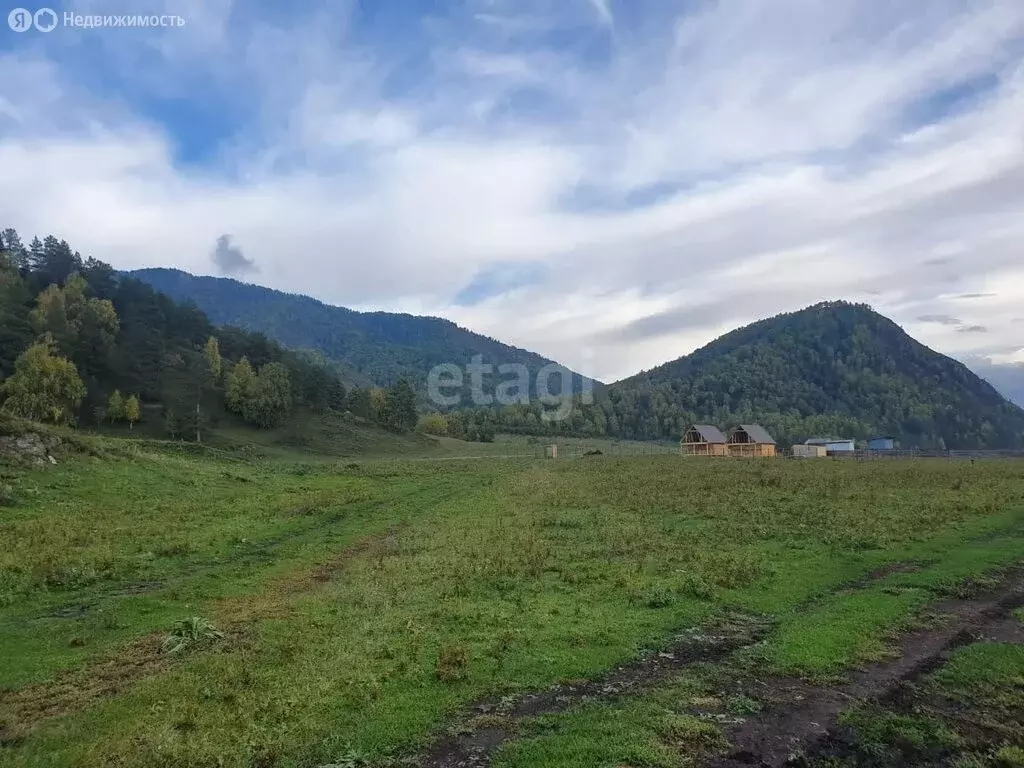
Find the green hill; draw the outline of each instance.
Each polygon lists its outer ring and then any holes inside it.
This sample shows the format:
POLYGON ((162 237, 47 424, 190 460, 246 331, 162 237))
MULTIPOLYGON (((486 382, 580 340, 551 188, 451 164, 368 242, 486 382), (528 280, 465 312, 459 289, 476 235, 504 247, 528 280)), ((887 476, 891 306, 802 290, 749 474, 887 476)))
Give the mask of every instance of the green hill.
MULTIPOLYGON (((427 373, 435 366, 448 363, 464 367, 479 355, 485 364, 523 364, 534 374, 552 361, 534 353, 505 344, 461 327, 446 319, 385 312, 361 312, 327 304, 306 296, 291 294, 226 278, 197 276, 175 269, 144 269, 129 273, 175 299, 194 302, 215 324, 233 326, 262 333, 290 348, 316 350, 341 365, 343 377, 359 385, 369 382, 382 386, 392 385, 399 377, 408 377, 421 391, 425 386, 427 373)), ((579 391, 580 376, 574 375, 574 390, 579 391)))
POLYGON ((592 405, 577 405, 563 421, 544 421, 539 404, 461 412, 459 419, 464 431, 474 424, 495 432, 555 435, 611 436, 639 440, 678 440, 690 423, 708 423, 725 428, 742 423, 764 424, 782 446, 812 437, 840 436, 862 440, 882 433, 896 437, 903 447, 966 449, 1024 448, 1024 410, 1011 403, 964 365, 917 342, 894 323, 867 306, 832 301, 754 323, 725 335, 689 355, 605 387, 592 405))
POLYGON ((906 446, 962 448, 1024 448, 1024 411, 1007 400, 964 365, 917 342, 894 323, 865 305, 830 302, 760 321, 727 334, 687 356, 611 385, 604 408, 615 417, 620 435, 645 438, 678 436, 688 423, 698 421, 722 425, 752 422, 764 424, 782 442, 835 434, 862 439, 878 433, 893 434, 906 446))

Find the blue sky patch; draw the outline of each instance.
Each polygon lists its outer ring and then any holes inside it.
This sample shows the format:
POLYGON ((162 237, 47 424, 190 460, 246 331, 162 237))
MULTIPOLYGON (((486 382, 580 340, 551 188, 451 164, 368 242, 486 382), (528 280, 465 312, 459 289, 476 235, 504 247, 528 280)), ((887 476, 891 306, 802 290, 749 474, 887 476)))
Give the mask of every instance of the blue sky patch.
POLYGON ((498 263, 481 269, 453 298, 453 304, 460 306, 472 306, 499 295, 521 288, 540 284, 545 279, 547 272, 545 265, 537 263, 498 263))

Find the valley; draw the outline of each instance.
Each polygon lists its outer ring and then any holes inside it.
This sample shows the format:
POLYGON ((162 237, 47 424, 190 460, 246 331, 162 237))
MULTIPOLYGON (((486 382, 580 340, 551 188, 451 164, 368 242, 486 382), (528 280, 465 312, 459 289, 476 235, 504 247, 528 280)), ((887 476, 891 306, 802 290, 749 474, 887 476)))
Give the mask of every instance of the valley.
POLYGON ((897 2, 546 0, 98 2, 9 8, 0 64, 0 768, 1024 768, 1024 141, 1024 0, 897 2))
POLYGON ((551 362, 434 318, 359 313, 228 281, 196 284, 261 298, 240 315, 207 317, 185 294, 180 302, 49 237, 26 246, 6 229, 0 263, 0 692, 0 766, 167 768, 460 768, 919 765, 1002 768, 1021 764, 1024 460, 990 457, 1022 446, 1024 413, 958 362, 928 349, 867 306, 830 301, 739 328, 686 357, 591 392, 577 381, 552 401, 532 382, 521 403, 473 407, 486 370, 519 370, 531 381, 551 362), (678 439, 694 424, 765 424, 779 442, 779 458, 687 457, 678 439), (936 458, 787 460, 788 442, 831 433, 855 442, 883 432, 936 458), (429 383, 439 366, 451 374, 455 403, 432 403, 429 383), (990 458, 952 459, 951 447, 990 458))
POLYGON ((83 436, 50 467, 4 467, 0 581, 0 765, 560 766, 714 764, 751 747, 744 730, 785 710, 794 694, 836 701, 816 732, 794 731, 795 747, 824 760, 832 743, 851 755, 872 739, 902 750, 901 729, 923 734, 920 758, 1024 746, 1018 720, 1006 717, 1019 667, 1018 570, 1024 545, 1024 472, 1020 461, 895 460, 880 462, 685 459, 677 454, 437 461, 437 451, 465 455, 455 441, 397 458, 333 458, 283 450, 249 457, 217 447, 83 436), (923 696, 984 697, 992 730, 981 732, 954 719, 938 737, 930 714, 922 726, 893 696, 903 672, 880 672, 900 658, 922 665, 923 696))

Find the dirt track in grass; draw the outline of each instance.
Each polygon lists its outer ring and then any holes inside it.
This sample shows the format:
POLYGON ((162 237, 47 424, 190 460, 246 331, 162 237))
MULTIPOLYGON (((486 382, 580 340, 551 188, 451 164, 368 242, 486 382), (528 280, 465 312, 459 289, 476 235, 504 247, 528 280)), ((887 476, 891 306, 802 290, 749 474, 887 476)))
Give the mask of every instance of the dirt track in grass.
POLYGON ((455 735, 447 735, 437 740, 417 764, 422 768, 472 768, 489 765, 493 751, 502 744, 515 738, 517 721, 528 717, 561 712, 576 704, 640 692, 667 678, 671 673, 694 663, 720 660, 732 652, 757 642, 770 628, 769 623, 759 617, 735 614, 711 626, 676 635, 661 651, 648 653, 596 680, 555 686, 547 690, 513 697, 480 701, 471 706, 465 721, 455 735))
MULTIPOLYGON (((161 652, 161 635, 154 633, 135 640, 113 652, 94 659, 82 667, 61 673, 51 680, 12 691, 0 691, 0 746, 21 741, 30 730, 46 720, 81 710, 97 699, 116 696, 126 690, 136 681, 158 674, 177 660, 161 652)), ((393 548, 397 529, 393 528, 386 533, 366 536, 319 565, 288 574, 259 595, 223 599, 217 602, 214 612, 225 634, 224 639, 211 648, 212 652, 234 652, 252 642, 250 627, 260 619, 278 617, 288 612, 290 601, 300 594, 314 590, 332 581, 353 558, 386 552, 393 548)))
MULTIPOLYGON (((673 672, 690 665, 720 661, 735 651, 753 644, 764 637, 770 629, 769 623, 760 617, 738 616, 709 629, 680 634, 662 651, 649 653, 595 681, 582 681, 577 684, 556 686, 548 690, 500 700, 490 699, 473 704, 453 732, 437 739, 417 763, 422 768, 473 768, 489 765, 494 751, 503 744, 516 738, 518 719, 561 712, 576 704, 630 694, 638 694, 664 680, 673 672)), ((853 581, 837 585, 827 593, 833 595, 861 589, 892 574, 914 572, 923 566, 916 562, 893 562, 882 566, 853 581)), ((803 608, 809 608, 824 599, 824 594, 809 601, 803 608)))
POLYGON ((794 678, 769 678, 758 681, 742 681, 744 692, 767 704, 765 711, 727 728, 725 734, 732 746, 731 752, 707 762, 715 768, 728 768, 738 766, 781 766, 814 750, 827 740, 841 712, 856 703, 882 699, 892 695, 902 683, 919 678, 939 665, 957 648, 977 640, 1020 637, 1019 622, 1008 615, 1012 608, 1024 604, 1024 574, 1018 570, 1005 579, 999 588, 977 598, 949 600, 933 605, 929 612, 938 616, 935 624, 902 635, 898 645, 899 655, 892 659, 866 665, 850 674, 849 682, 834 686, 816 685, 794 678))
MULTIPOLYGON (((736 680, 737 691, 765 703, 765 711, 725 727, 725 736, 733 746, 726 754, 710 759, 707 764, 719 768, 738 766, 781 766, 826 740, 840 712, 857 702, 885 697, 903 681, 917 678, 940 664, 953 649, 979 639, 1009 640, 1024 635, 1017 620, 1009 616, 1011 608, 1024 604, 1024 573, 1016 571, 991 592, 972 598, 941 601, 928 609, 936 621, 901 637, 895 657, 854 670, 846 684, 817 685, 792 677, 736 680)), ((416 764, 421 768, 481 768, 490 764, 496 748, 517 738, 518 722, 524 718, 561 712, 582 703, 642 693, 686 666, 719 661, 766 636, 769 625, 756 617, 738 616, 711 629, 678 635, 664 651, 647 654, 598 680, 558 686, 542 692, 479 702, 470 707, 461 724, 436 740, 416 764)), ((839 586, 837 592, 861 588, 892 573, 914 571, 918 565, 897 563, 880 568, 856 582, 839 586)))

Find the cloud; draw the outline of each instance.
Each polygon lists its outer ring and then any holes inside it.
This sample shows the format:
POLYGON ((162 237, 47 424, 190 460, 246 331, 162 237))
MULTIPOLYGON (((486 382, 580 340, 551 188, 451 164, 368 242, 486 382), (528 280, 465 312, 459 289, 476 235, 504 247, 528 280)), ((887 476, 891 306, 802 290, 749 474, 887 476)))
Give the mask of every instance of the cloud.
POLYGON ((923 323, 936 323, 944 325, 948 325, 957 326, 962 325, 962 321, 959 319, 950 315, 942 314, 933 314, 929 315, 922 315, 917 317, 916 320, 923 323))
POLYGON ((258 271, 255 262, 245 256, 241 248, 231 243, 231 234, 222 234, 217 238, 216 245, 211 254, 211 259, 213 263, 221 273, 236 276, 258 271))
POLYGON ((610 4, 611 0, 589 0, 601 24, 611 27, 614 23, 614 18, 611 11, 610 4))
POLYGON ((988 333, 988 329, 984 326, 980 325, 966 325, 958 328, 957 331, 961 333, 988 333))
MULTIPOLYGON (((417 16, 395 13, 385 4, 312 2, 286 12, 275 4, 153 0, 146 7, 188 17, 185 28, 161 30, 69 30, 17 36, 0 56, 0 183, 6 221, 28 237, 54 232, 80 250, 124 268, 160 265, 206 272, 212 244, 229 231, 246 247, 230 265, 256 264, 266 285, 350 306, 436 314, 612 380, 690 351, 734 326, 826 299, 867 300, 931 346, 949 354, 987 354, 1017 342, 1024 281, 1018 248, 1024 234, 1024 147, 1019 128, 1024 106, 1024 7, 1016 0, 932 0, 926 7, 894 3, 869 10, 858 0, 702 3, 649 2, 640 15, 624 3, 476 0, 434 4, 417 16), (963 333, 939 315, 989 330, 963 333)), ((114 0, 90 0, 75 12, 121 13, 114 0)))

